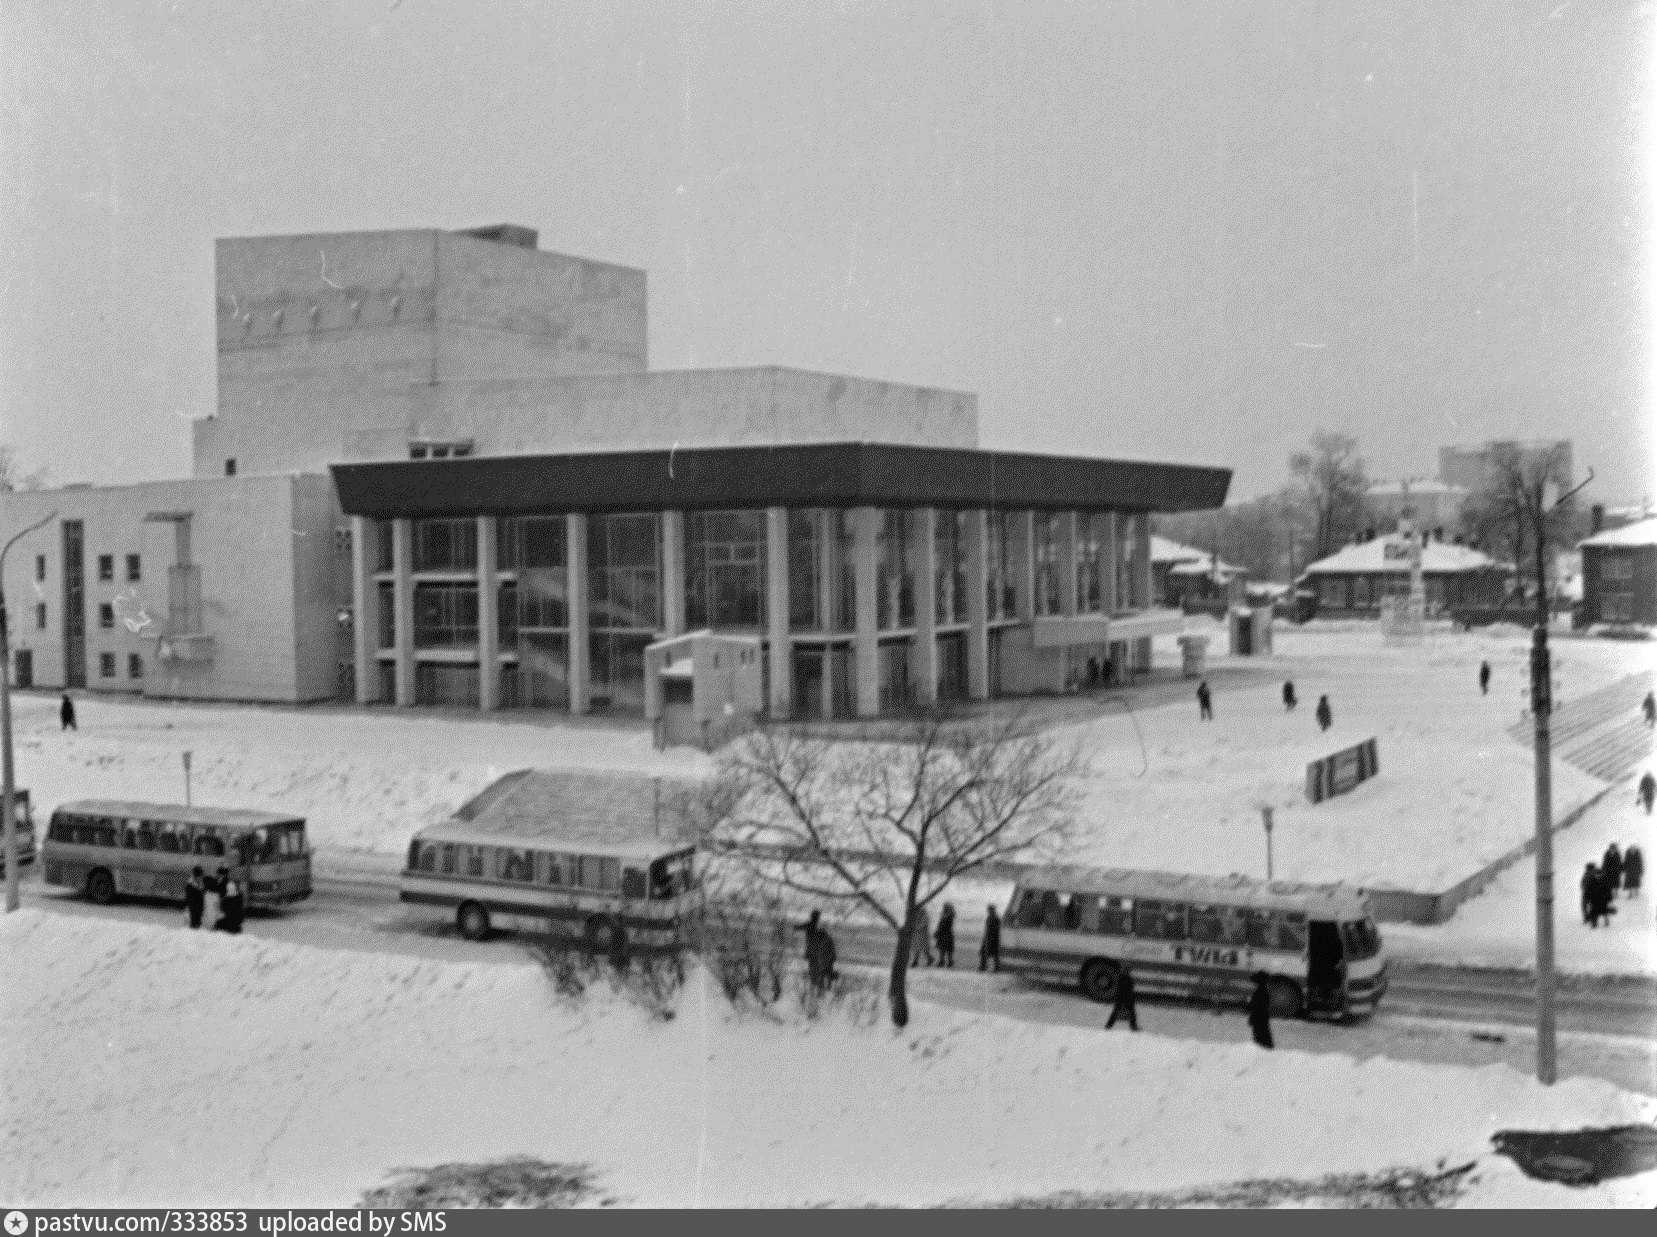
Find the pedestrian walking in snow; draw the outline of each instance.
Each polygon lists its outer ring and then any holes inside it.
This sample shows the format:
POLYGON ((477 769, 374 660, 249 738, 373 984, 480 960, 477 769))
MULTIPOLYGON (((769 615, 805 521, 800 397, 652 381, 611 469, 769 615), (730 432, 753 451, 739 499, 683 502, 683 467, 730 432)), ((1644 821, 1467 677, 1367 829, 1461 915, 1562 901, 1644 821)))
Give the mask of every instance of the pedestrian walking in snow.
POLYGON ((206 879, 202 866, 196 865, 185 885, 185 900, 191 929, 200 929, 204 914, 206 899, 206 879))
POLYGON ((1491 667, 1487 660, 1481 663, 1478 678, 1481 694, 1488 694, 1488 689, 1491 676, 1491 667))
POLYGON ((220 915, 213 928, 232 934, 240 934, 245 910, 244 894, 240 883, 232 876, 227 867, 220 866, 216 880, 220 915))
POLYGON ((1608 889, 1613 897, 1621 884, 1623 859, 1616 842, 1612 842, 1607 848, 1603 856, 1600 869, 1606 881, 1608 889))
POLYGON ((61 697, 60 713, 61 731, 78 730, 76 719, 76 712, 73 699, 65 692, 61 697))
POLYGON ((1132 1031, 1138 1032, 1136 1012, 1134 983, 1130 969, 1124 966, 1120 971, 1117 977, 1112 1010, 1106 1024, 1106 1029, 1112 1029, 1119 1017, 1125 1019, 1132 1031))
POLYGON ((1647 814, 1652 814, 1653 803, 1657 798, 1657 778, 1648 770, 1642 776, 1639 783, 1637 794, 1639 800, 1643 805, 1647 814))
POLYGON ((1270 1023, 1271 1009, 1271 997, 1267 972, 1257 971, 1252 976, 1254 987, 1248 1003, 1248 1019, 1254 1042, 1263 1048, 1274 1049, 1274 1042, 1270 1023))
POLYGON ((1327 695, 1321 695, 1316 710, 1316 718, 1320 726, 1320 731, 1326 731, 1332 726, 1332 710, 1327 695))
POLYGON ((915 909, 910 941, 910 964, 911 968, 923 965, 932 966, 934 962, 931 945, 931 923, 929 913, 924 906, 915 909))
POLYGON ((795 925, 795 929, 805 932, 805 957, 810 985, 813 991, 819 994, 826 990, 835 978, 835 963, 837 955, 832 939, 820 923, 820 911, 813 910, 806 923, 795 925))
MULTIPOLYGON (((999 972, 999 962, 1001 922, 995 907, 992 903, 987 909, 986 919, 981 939, 979 967, 980 971, 999 972)), ((1630 853, 1637 854, 1637 849, 1630 853)))
POLYGON ((1623 883, 1624 891, 1633 897, 1640 892, 1643 876, 1643 853, 1638 845, 1630 845, 1625 853, 1623 863, 1623 883))
POLYGON ((1196 694, 1200 711, 1200 720, 1213 720, 1213 715, 1211 700, 1211 693, 1205 678, 1199 682, 1196 694))
POLYGON ((1600 877, 1596 865, 1591 862, 1586 865, 1579 883, 1581 903, 1581 907, 1584 923, 1593 926, 1591 907, 1593 902, 1593 892, 1600 877))
POLYGON ((1286 680, 1283 685, 1282 692, 1282 698, 1286 711, 1292 712, 1296 708, 1297 700, 1294 684, 1292 680, 1286 680))
POLYGON ((1613 887, 1605 871, 1596 871, 1589 892, 1589 926, 1597 928, 1601 919, 1610 927, 1610 917, 1616 913, 1616 908, 1612 905, 1613 887))
POLYGON ((938 951, 938 964, 943 967, 953 968, 955 948, 955 911, 952 904, 946 902, 941 913, 935 935, 935 939, 938 951))
POLYGON ((1642 703, 1642 709, 1648 729, 1657 727, 1657 693, 1648 691, 1642 703))

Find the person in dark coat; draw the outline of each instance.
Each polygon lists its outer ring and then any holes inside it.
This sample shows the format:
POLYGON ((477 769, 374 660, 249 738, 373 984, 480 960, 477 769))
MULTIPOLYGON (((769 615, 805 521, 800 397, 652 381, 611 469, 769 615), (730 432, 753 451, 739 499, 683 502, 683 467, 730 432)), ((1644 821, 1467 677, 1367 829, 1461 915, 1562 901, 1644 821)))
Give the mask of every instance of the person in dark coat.
POLYGON ((1643 853, 1638 845, 1630 845, 1625 853, 1623 863, 1623 889, 1631 895, 1637 895, 1641 887, 1643 876, 1643 853))
POLYGON ((60 713, 61 730, 77 730, 76 713, 73 699, 65 692, 61 698, 60 713))
POLYGON ((1603 856, 1600 870, 1613 896, 1621 884, 1623 859, 1616 842, 1612 842, 1607 848, 1603 856))
POLYGON ((1321 695, 1316 710, 1316 717, 1322 731, 1326 731, 1332 726, 1332 710, 1327 695, 1321 695))
POLYGON ((1593 898, 1592 894, 1600 876, 1596 865, 1591 862, 1586 865, 1579 883, 1583 920, 1592 926, 1591 909, 1593 898))
POLYGON ((1252 977, 1254 985, 1248 1004, 1248 1019, 1254 1042, 1264 1048, 1273 1050, 1274 1044, 1270 1023, 1271 1011, 1271 998, 1268 975, 1262 971, 1256 971, 1252 977))
POLYGON ((1138 1032, 1136 1012, 1134 983, 1130 969, 1124 966, 1118 974, 1115 990, 1112 1011, 1106 1024, 1106 1029, 1112 1029, 1119 1017, 1125 1018, 1132 1031, 1138 1032))
POLYGON ((1642 709, 1646 723, 1649 728, 1657 727, 1657 693, 1648 691, 1642 703, 1642 709))
POLYGON ((833 980, 836 956, 835 948, 827 931, 820 925, 820 911, 813 910, 806 923, 794 925, 796 929, 805 932, 805 957, 810 985, 815 992, 822 993, 833 980))
POLYGON ((240 934, 245 908, 245 895, 239 882, 235 880, 227 867, 220 866, 217 873, 216 888, 219 899, 220 917, 214 924, 214 930, 222 930, 230 934, 240 934))
POLYGON ((1491 667, 1487 660, 1481 663, 1478 678, 1481 694, 1488 694, 1488 689, 1491 676, 1491 667))
POLYGON ((1612 902, 1614 888, 1605 871, 1597 869, 1588 891, 1588 922, 1591 927, 1597 928, 1601 919, 1610 927, 1610 918, 1615 912, 1612 902))
POLYGON ((203 868, 197 864, 193 870, 185 885, 185 899, 191 929, 200 929, 205 909, 207 883, 203 868))
POLYGON ((1657 800, 1657 779, 1649 769, 1642 776, 1639 783, 1637 793, 1638 800, 1642 803, 1648 816, 1652 813, 1654 800, 1657 800))
POLYGON ((1196 693, 1197 700, 1199 704, 1200 720, 1213 720, 1213 714, 1211 700, 1211 693, 1205 679, 1200 681, 1196 693))
POLYGON ((1286 711, 1292 712, 1296 708, 1297 700, 1294 684, 1292 680, 1286 680, 1283 685, 1282 692, 1282 698, 1286 711))
POLYGON ((946 902, 941 913, 935 935, 935 940, 938 952, 939 966, 953 968, 954 963, 955 941, 954 927, 955 919, 955 911, 952 904, 946 902))
MULTIPOLYGON (((1001 922, 995 907, 992 903, 988 907, 980 947, 980 971, 998 972, 999 968, 1000 938, 1001 922)), ((1638 854, 1637 850, 1633 850, 1630 854, 1638 854)))

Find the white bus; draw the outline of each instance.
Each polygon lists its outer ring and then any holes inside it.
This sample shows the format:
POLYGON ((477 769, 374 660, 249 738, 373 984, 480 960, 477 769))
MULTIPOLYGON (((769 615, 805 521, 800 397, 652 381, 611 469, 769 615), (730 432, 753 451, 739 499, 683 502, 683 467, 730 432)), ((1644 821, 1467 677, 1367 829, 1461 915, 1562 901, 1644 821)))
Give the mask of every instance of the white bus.
POLYGON ((645 840, 614 842, 562 839, 525 824, 509 831, 475 829, 468 821, 456 819, 418 831, 411 841, 399 891, 402 902, 450 911, 461 934, 481 941, 499 928, 579 938, 594 950, 609 951, 619 930, 629 947, 672 948, 679 945, 702 906, 702 893, 694 864, 694 849, 683 843, 645 840))
POLYGON ((1135 990, 1223 1002, 1247 1000, 1255 971, 1266 971, 1276 1016, 1357 1016, 1373 1012, 1387 988, 1387 968, 1380 935, 1361 890, 1343 884, 1321 885, 1082 867, 1053 867, 1028 871, 1020 880, 1005 918, 1001 957, 1004 968, 1036 977, 1078 984, 1094 1001, 1111 1002, 1122 968, 1131 968, 1135 990))
POLYGON ((91 901, 105 905, 121 895, 184 901, 185 885, 195 865, 211 876, 224 865, 246 890, 245 905, 250 908, 274 908, 307 898, 311 893, 311 865, 303 818, 248 810, 119 801, 86 800, 64 803, 54 811, 42 850, 46 883, 82 890, 91 901))

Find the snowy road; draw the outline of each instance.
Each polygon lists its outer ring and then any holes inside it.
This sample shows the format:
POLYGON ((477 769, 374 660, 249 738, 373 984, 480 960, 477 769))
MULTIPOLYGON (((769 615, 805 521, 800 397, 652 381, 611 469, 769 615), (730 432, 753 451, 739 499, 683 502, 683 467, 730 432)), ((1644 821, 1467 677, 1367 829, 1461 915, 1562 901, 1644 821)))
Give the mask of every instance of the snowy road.
MULTIPOLYGON (((1534 1041, 1524 977, 1508 971, 1400 966, 1382 1011, 1367 1022, 1346 1026, 1292 1020, 1275 1024, 1278 1046, 1366 1059, 1373 1057, 1475 1066, 1504 1062, 1526 1073, 1534 1068, 1534 1041)), ((523 947, 508 934, 484 943, 465 942, 451 927, 403 906, 382 887, 323 882, 311 900, 284 914, 249 919, 247 934, 324 948, 398 954, 442 961, 520 961, 523 947)), ((1657 1096, 1657 1000, 1650 981, 1572 980, 1560 991, 1560 1076, 1598 1077, 1632 1091, 1657 1096)), ((977 938, 961 932, 958 955, 971 969, 912 972, 911 994, 918 999, 961 1010, 986 1012, 1055 1025, 1102 1028, 1109 1012, 1070 989, 1033 984, 1008 975, 983 976, 976 971, 977 938)), ((1140 1005, 1140 1023, 1147 1033, 1204 1041, 1247 1041, 1249 1032, 1240 1014, 1145 998, 1140 1005)), ((31 872, 23 883, 25 904, 66 914, 184 925, 182 909, 164 904, 126 902, 101 908, 62 891, 45 889, 31 872)), ((836 932, 843 963, 884 966, 890 955, 889 936, 870 930, 836 932)))

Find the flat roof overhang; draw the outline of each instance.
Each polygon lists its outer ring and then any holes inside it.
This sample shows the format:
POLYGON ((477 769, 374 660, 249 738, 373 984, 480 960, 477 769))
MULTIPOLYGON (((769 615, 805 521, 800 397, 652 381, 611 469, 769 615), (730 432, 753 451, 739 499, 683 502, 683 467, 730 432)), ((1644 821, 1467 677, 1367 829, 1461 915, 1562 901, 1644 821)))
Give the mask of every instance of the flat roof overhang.
POLYGON ((1231 469, 965 449, 863 443, 670 449, 337 464, 331 468, 343 510, 349 515, 379 518, 793 507, 997 508, 1059 510, 1100 509, 1171 512, 1218 508, 1225 502, 1231 469))

